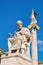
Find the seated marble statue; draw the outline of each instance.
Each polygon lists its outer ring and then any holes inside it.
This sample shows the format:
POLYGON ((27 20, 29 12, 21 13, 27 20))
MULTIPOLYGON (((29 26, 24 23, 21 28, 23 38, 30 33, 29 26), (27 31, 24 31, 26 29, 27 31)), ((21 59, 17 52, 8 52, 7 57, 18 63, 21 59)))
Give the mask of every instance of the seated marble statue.
MULTIPOLYGON (((12 45, 11 44, 11 49, 9 47, 10 50, 13 49, 19 49, 19 52, 23 54, 26 50, 29 45, 31 35, 29 29, 25 27, 22 27, 22 23, 23 25, 22 21, 18 20, 20 21, 17 21, 18 30, 14 35, 14 37, 8 39, 11 39, 8 41, 10 41, 12 45)), ((8 44, 9 44, 9 43, 8 42, 8 44)))

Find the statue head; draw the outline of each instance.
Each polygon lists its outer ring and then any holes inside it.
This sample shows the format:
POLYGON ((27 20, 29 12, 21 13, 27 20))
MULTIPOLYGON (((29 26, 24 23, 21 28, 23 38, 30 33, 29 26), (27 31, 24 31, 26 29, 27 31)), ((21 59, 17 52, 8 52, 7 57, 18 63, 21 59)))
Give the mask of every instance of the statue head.
POLYGON ((16 23, 19 29, 23 28, 22 27, 22 23, 23 24, 21 20, 18 20, 16 23))

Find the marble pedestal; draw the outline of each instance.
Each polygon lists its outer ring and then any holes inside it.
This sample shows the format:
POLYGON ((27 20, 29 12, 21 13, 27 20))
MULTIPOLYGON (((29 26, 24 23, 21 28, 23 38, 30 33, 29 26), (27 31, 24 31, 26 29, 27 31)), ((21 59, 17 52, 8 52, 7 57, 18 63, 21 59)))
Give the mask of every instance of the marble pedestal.
POLYGON ((7 55, 2 55, 1 60, 1 65, 32 65, 32 63, 31 59, 28 58, 28 56, 20 54, 21 53, 10 53, 7 55))

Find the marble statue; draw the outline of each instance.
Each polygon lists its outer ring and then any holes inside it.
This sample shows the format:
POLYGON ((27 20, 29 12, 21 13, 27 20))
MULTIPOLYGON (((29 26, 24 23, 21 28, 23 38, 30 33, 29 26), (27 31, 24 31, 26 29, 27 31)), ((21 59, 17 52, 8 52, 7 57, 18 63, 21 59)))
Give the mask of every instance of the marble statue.
POLYGON ((37 22, 36 18, 37 14, 34 10, 32 10, 31 21, 31 25, 28 26, 29 29, 35 28, 33 29, 39 29, 39 26, 36 24, 37 22))
MULTIPOLYGON (((28 48, 30 44, 30 39, 31 35, 29 29, 25 27, 22 27, 22 23, 23 25, 22 21, 18 20, 20 21, 17 21, 18 30, 19 31, 15 32, 14 36, 8 39, 8 46, 10 50, 9 49, 10 53, 12 49, 16 50, 15 49, 19 50, 19 52, 23 54, 27 51, 28 51, 28 48)), ((30 53, 30 52, 29 51, 29 53, 30 53)))

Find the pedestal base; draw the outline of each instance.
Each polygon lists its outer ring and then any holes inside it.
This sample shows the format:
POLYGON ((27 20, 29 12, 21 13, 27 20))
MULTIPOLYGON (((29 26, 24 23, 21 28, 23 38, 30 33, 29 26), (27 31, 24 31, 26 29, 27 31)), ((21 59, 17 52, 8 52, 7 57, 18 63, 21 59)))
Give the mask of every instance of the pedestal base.
POLYGON ((17 53, 11 53, 7 55, 8 56, 4 55, 2 56, 1 59, 1 65, 32 65, 32 61, 25 55, 24 55, 17 53))

